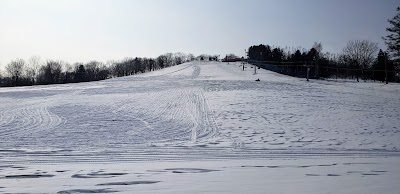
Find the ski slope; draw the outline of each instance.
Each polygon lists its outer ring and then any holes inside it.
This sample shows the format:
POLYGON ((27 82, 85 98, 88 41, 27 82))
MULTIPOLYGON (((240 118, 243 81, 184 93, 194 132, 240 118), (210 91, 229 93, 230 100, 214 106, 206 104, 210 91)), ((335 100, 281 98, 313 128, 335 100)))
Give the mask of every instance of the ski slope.
MULTIPOLYGON (((249 178, 258 179, 268 173, 268 163, 280 163, 287 160, 294 160, 285 165, 269 165, 282 169, 288 169, 316 166, 316 172, 284 171, 289 174, 296 172, 316 179, 311 179, 328 184, 327 178, 345 174, 371 177, 365 180, 386 182, 386 188, 395 190, 400 188, 386 180, 393 178, 399 180, 399 168, 394 165, 400 155, 400 89, 399 85, 385 85, 381 83, 360 83, 337 81, 309 80, 289 77, 260 69, 254 75, 254 69, 247 64, 244 72, 240 63, 192 62, 140 75, 117 78, 97 82, 57 85, 10 88, 0 88, 0 193, 4 188, 8 192, 30 192, 17 184, 21 177, 27 178, 25 184, 35 188, 31 178, 65 180, 65 176, 43 176, 36 170, 49 168, 62 172, 55 164, 74 173, 68 175, 72 185, 80 185, 75 180, 83 169, 78 170, 81 164, 93 164, 94 172, 85 172, 82 177, 99 176, 102 182, 105 178, 114 178, 119 181, 120 175, 107 174, 98 175, 102 168, 98 164, 108 165, 108 170, 115 169, 118 164, 132 165, 139 163, 149 170, 145 175, 169 172, 195 174, 221 174, 225 162, 232 164, 228 168, 239 175, 253 171, 246 168, 259 167, 257 175, 249 178), (320 174, 321 168, 341 170, 337 164, 343 164, 348 171, 337 174, 330 172, 320 174), (15 176, 19 165, 23 165, 20 172, 30 176, 15 176), (164 165, 173 170, 153 171, 164 165), (201 170, 187 167, 194 163, 199 165, 201 170), (377 162, 368 162, 379 158, 387 158, 377 162), (217 170, 207 171, 213 166, 219 166, 217 170), (385 174, 385 176, 367 176, 370 174, 385 174), (177 164, 186 168, 172 168, 177 164), (360 163, 365 169, 360 171, 360 163), (241 171, 235 171, 242 165, 241 171), (326 165, 326 160, 333 161, 326 165), (151 163, 150 167, 143 164, 151 163)), ((75 189, 59 190, 66 185, 60 185, 35 192, 49 192, 72 193, 80 191, 75 189)), ((140 192, 147 191, 159 182, 139 182, 115 184, 149 186, 140 192)), ((189 192, 184 185, 182 190, 173 190, 174 182, 163 188, 171 192, 189 192)), ((95 182, 106 189, 93 191, 101 192, 114 191, 101 183, 95 182)), ((212 191, 230 192, 223 187, 216 187, 212 191)), ((262 184, 253 188, 255 192, 265 189, 262 184)), ((368 185, 367 190, 355 191, 380 191, 368 185)), ((364 182, 351 175, 350 180, 364 182)), ((345 185, 349 177, 338 181, 345 185)), ((307 194, 311 190, 296 190, 307 194)), ((128 192, 129 188, 115 191, 128 192)), ((232 183, 241 181, 232 178, 232 183)), ((344 190, 350 193, 355 190, 344 190)))
POLYGON ((248 149, 311 150, 324 151, 328 150, 397 151, 400 147, 400 93, 398 85, 384 85, 380 83, 345 83, 318 81, 307 82, 303 79, 292 78, 260 69, 255 76, 250 65, 244 72, 238 64, 192 62, 137 76, 117 78, 98 82, 14 88, 1 88, 0 93, 1 108, 0 123, 1 148, 5 151, 35 151, 44 150, 77 151, 130 150, 138 148, 145 149, 169 148, 173 149, 185 147, 191 148, 214 149, 239 148, 248 149), (255 82, 258 77, 261 81, 255 82))

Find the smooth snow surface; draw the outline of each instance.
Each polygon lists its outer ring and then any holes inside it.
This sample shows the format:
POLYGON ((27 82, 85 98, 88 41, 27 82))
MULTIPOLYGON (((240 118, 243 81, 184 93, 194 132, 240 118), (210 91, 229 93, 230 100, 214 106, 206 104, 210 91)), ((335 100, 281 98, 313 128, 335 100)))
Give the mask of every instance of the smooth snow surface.
MULTIPOLYGON (((393 163, 399 161, 400 137, 400 85, 385 85, 381 83, 356 83, 352 82, 309 80, 294 78, 259 69, 256 75, 249 64, 243 72, 240 63, 192 62, 140 75, 87 83, 11 88, 0 88, 0 192, 16 192, 53 193, 128 192, 132 186, 142 192, 186 192, 190 191, 207 192, 252 192, 270 191, 277 194, 276 186, 268 186, 258 179, 262 178, 269 184, 279 184, 279 180, 270 176, 294 175, 303 174, 291 183, 294 189, 283 188, 282 193, 321 193, 335 191, 335 187, 327 186, 326 190, 313 190, 309 184, 329 184, 330 180, 338 181, 344 192, 373 193, 379 191, 390 193, 400 189, 396 184, 392 185, 389 179, 399 179, 399 167, 393 163), (109 170, 121 165, 134 166, 136 162, 144 165, 150 163, 146 170, 155 170, 156 165, 167 166, 156 180, 139 178, 126 180, 119 179, 120 175, 98 175, 102 165, 109 170), (325 163, 331 160, 338 163, 366 163, 360 171, 357 165, 350 166, 333 165, 321 174, 321 166, 310 171, 302 171, 292 166, 299 162, 307 166, 311 163, 325 163), (191 185, 180 185, 177 190, 171 189, 176 182, 168 182, 169 176, 162 173, 181 174, 205 187, 195 187, 191 185), (257 168, 252 176, 253 168, 240 167, 254 162, 258 166, 285 166, 284 162, 291 167, 284 170, 270 172, 271 168, 257 168), (218 186, 219 176, 228 176, 231 171, 238 179, 232 178, 230 187, 225 183, 218 186), (48 168, 62 171, 61 167, 75 174, 56 173, 26 172, 35 169, 44 171, 48 168), (237 189, 241 174, 248 176, 245 181, 256 181, 237 189), (39 178, 46 190, 34 190, 39 178), (72 180, 85 177, 84 188, 72 180), (348 181, 354 181, 357 188, 349 188, 348 181), (61 183, 53 185, 42 180, 49 180, 61 183), (378 180, 383 183, 378 185, 367 184, 378 180), (103 176, 116 179, 108 183, 103 176), (73 182, 62 183, 66 176, 73 182), (81 163, 94 168, 92 172, 81 163), (23 165, 21 171, 14 165, 23 165), (17 184, 22 180, 25 186, 17 184)), ((282 180, 280 186, 285 187, 289 182, 282 180)), ((134 171, 125 170, 131 177, 134 171)))

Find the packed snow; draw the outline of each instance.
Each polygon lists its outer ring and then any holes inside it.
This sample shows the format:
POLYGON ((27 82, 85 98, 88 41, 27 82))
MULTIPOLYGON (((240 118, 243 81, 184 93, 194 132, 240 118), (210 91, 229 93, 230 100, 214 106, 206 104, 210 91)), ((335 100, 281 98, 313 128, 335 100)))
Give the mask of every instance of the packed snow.
POLYGON ((254 67, 246 63, 244 72, 241 63, 191 62, 148 73, 95 82, 59 85, 7 88, 0 88, 0 192, 9 193, 129 193, 133 191, 153 193, 166 192, 219 192, 313 193, 397 193, 400 189, 397 183, 400 178, 400 88, 398 84, 369 83, 338 80, 309 80, 291 77, 260 69, 254 75, 254 67))

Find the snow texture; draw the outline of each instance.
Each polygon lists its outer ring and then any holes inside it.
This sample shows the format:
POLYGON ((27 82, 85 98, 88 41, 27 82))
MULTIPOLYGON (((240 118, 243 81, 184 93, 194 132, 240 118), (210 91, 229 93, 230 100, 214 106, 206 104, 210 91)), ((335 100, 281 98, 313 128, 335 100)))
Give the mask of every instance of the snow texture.
POLYGON ((320 184, 327 192, 336 190, 335 185, 329 185, 329 180, 334 179, 343 187, 343 192, 372 193, 379 191, 395 192, 400 188, 389 179, 399 180, 399 167, 393 163, 399 161, 400 137, 400 88, 397 84, 387 85, 380 83, 359 83, 338 81, 309 80, 290 77, 259 69, 255 75, 253 67, 247 64, 244 72, 240 63, 192 62, 136 76, 116 78, 97 82, 57 85, 10 88, 0 88, 0 165, 0 192, 97 193, 128 192, 133 186, 141 192, 231 192, 235 191, 250 192, 270 191, 276 193, 281 191, 264 183, 282 185, 282 193, 322 193, 309 187, 309 184, 320 184), (134 171, 107 172, 119 166, 131 166, 138 162, 148 171, 142 176, 150 179, 135 178, 119 179, 125 176, 133 176, 134 171), (178 175, 188 176, 187 186, 167 181, 168 177, 175 177, 179 181, 178 175), (229 189, 226 183, 217 184, 224 175, 234 174, 229 189), (48 182, 38 186, 31 182, 39 179, 62 183, 53 185, 48 182), (242 176, 247 176, 248 182, 245 188, 239 187, 242 176), (66 176, 73 186, 67 188, 63 182, 66 176), (349 180, 353 181, 359 188, 350 189, 349 180), (296 178, 285 181, 281 173, 296 178), (292 184, 294 189, 283 188, 283 184, 292 184), (200 181, 199 186, 193 186, 189 181, 200 181), (383 184, 375 186, 367 183, 376 181, 383 184), (167 167, 163 169, 154 169, 158 165, 167 167), (369 162, 381 158, 378 163, 369 162), (356 165, 344 165, 355 161, 356 165), (45 188, 48 190, 35 190, 35 188, 45 188), (328 161, 337 161, 336 166, 328 161), (75 179, 84 179, 83 184, 75 179), (102 164, 106 170, 100 171, 102 164), (48 172, 47 168, 56 170, 48 172))

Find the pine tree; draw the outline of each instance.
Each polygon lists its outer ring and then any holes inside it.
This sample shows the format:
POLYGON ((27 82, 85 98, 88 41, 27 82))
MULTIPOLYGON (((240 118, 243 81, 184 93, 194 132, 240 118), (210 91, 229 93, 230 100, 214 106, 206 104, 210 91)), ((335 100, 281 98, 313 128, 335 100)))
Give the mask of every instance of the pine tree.
POLYGON ((385 54, 381 49, 378 54, 377 58, 374 65, 373 64, 373 69, 376 70, 374 77, 376 79, 383 82, 384 81, 385 81, 385 63, 385 58, 386 58, 385 54))
POLYGON ((82 65, 79 65, 75 73, 75 81, 77 82, 81 82, 86 81, 86 71, 84 65, 80 64, 82 65))
POLYGON ((393 17, 394 18, 388 20, 390 26, 386 28, 386 31, 390 34, 383 38, 388 47, 388 49, 392 52, 395 57, 399 58, 400 56, 400 7, 397 7, 397 15, 393 17))
POLYGON ((381 50, 380 50, 373 66, 373 70, 375 70, 374 79, 376 79, 383 82, 384 81, 386 80, 386 73, 387 71, 388 81, 395 82, 394 65, 393 61, 389 58, 388 54, 381 50))

